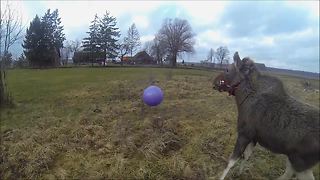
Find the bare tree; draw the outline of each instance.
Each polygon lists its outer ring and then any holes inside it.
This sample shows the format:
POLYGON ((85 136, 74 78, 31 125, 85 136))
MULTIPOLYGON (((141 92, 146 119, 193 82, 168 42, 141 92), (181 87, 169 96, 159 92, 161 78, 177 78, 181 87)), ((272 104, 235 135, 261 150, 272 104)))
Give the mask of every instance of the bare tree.
POLYGON ((75 41, 71 41, 71 48, 72 52, 76 52, 79 51, 79 50, 81 46, 81 41, 77 39, 75 41))
POLYGON ((63 65, 67 65, 68 61, 69 58, 71 53, 72 53, 72 41, 68 40, 70 41, 66 41, 66 43, 65 43, 63 48, 62 48, 60 53, 61 55, 61 60, 63 65))
POLYGON ((5 69, 4 65, 5 61, 3 58, 9 53, 9 48, 17 41, 22 38, 21 34, 22 34, 23 29, 21 16, 18 16, 18 14, 10 5, 8 0, 5 4, 4 2, 1 7, 0 18, 0 61, 1 59, 0 66, 0 106, 1 106, 12 103, 11 101, 12 101, 7 90, 6 85, 6 76, 5 69))
POLYGON ((8 52, 10 47, 16 42, 20 39, 22 38, 22 32, 24 28, 23 29, 22 22, 22 17, 18 15, 18 12, 11 7, 9 3, 9 1, 7 1, 4 6, 4 9, 1 8, 0 19, 0 52, 1 56, 8 52))
POLYGON ((173 20, 171 19, 165 19, 160 30, 159 31, 159 37, 164 43, 167 47, 168 52, 170 53, 171 64, 174 68, 176 66, 177 58, 178 54, 184 52, 190 53, 194 51, 193 44, 194 46, 195 42, 194 38, 195 34, 192 31, 192 29, 187 20, 179 19, 177 18, 173 20))
POLYGON ((148 54, 151 55, 152 53, 153 40, 149 41, 147 41, 144 43, 144 47, 141 49, 144 51, 148 54))
POLYGON ((63 58, 62 63, 63 65, 67 65, 69 57, 72 57, 74 53, 78 51, 80 49, 81 43, 79 40, 74 40, 76 41, 70 40, 66 41, 66 42, 62 51, 63 58))
POLYGON ((123 57, 127 54, 129 53, 130 49, 129 50, 129 46, 125 41, 125 39, 121 41, 118 46, 119 47, 118 51, 120 52, 118 53, 120 58, 121 64, 122 66, 123 64, 123 57))
POLYGON ((164 58, 167 53, 166 45, 165 43, 161 38, 161 36, 157 35, 156 36, 153 41, 151 48, 151 55, 154 56, 158 64, 162 64, 164 58))
POLYGON ((156 35, 154 39, 150 41, 147 41, 144 45, 143 51, 144 50, 148 54, 154 58, 156 60, 157 64, 162 64, 164 58, 167 53, 166 47, 164 43, 160 37, 159 35, 156 35))
POLYGON ((140 40, 140 36, 138 31, 135 25, 135 23, 133 23, 129 28, 127 34, 127 38, 126 36, 124 40, 127 45, 126 45, 129 49, 129 51, 131 56, 131 58, 133 54, 141 44, 140 40))
POLYGON ((229 58, 229 53, 230 55, 228 48, 226 46, 222 47, 224 46, 219 46, 221 47, 217 48, 215 55, 215 59, 216 58, 218 63, 220 63, 220 66, 221 68, 223 63, 228 64, 229 58))

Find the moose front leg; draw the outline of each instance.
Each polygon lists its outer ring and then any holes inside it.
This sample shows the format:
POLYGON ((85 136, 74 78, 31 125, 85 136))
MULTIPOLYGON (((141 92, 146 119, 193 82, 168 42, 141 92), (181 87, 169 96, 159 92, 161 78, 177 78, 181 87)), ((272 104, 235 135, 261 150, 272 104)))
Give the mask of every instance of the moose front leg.
POLYGON ((250 142, 245 149, 244 154, 243 152, 244 158, 241 163, 239 171, 239 174, 242 174, 244 167, 245 164, 248 160, 252 153, 255 146, 255 143, 254 142, 250 142))
POLYGON ((237 140, 232 155, 231 155, 227 166, 224 170, 220 178, 220 180, 223 180, 226 176, 229 171, 239 159, 243 153, 248 144, 251 142, 249 139, 242 135, 238 134, 237 140))

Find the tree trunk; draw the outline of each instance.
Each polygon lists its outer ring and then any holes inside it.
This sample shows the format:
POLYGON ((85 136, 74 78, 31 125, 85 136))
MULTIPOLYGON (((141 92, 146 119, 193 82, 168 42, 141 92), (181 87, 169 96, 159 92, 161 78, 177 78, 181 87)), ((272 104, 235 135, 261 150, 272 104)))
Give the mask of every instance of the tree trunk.
POLYGON ((56 55, 55 59, 54 66, 56 66, 56 67, 61 65, 60 62, 61 62, 61 58, 60 49, 58 48, 56 48, 56 55))
POLYGON ((0 107, 4 105, 5 103, 5 95, 4 88, 5 90, 4 85, 3 71, 1 66, 0 71, 0 107))
POLYGON ((91 64, 93 68, 94 63, 94 59, 95 58, 91 57, 91 64))
POLYGON ((103 65, 105 68, 106 64, 106 57, 107 53, 106 52, 106 48, 104 51, 103 65))
POLYGON ((121 59, 120 57, 121 63, 120 63, 122 67, 123 65, 123 59, 124 55, 121 55, 121 59))
POLYGON ((173 54, 173 57, 171 58, 172 62, 172 67, 176 67, 177 58, 177 54, 175 51, 173 54))
POLYGON ((68 60, 69 58, 67 54, 65 64, 63 65, 67 65, 68 64, 68 60))
POLYGON ((6 88, 6 74, 5 70, 2 63, 1 65, 0 63, 0 107, 1 107, 12 104, 12 100, 9 95, 6 88))

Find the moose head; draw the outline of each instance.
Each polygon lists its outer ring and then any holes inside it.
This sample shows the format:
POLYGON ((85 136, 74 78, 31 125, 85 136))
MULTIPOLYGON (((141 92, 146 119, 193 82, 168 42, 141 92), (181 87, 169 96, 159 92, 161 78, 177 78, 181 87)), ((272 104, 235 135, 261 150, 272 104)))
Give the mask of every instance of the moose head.
POLYGON ((235 95, 235 91, 242 81, 250 78, 250 76, 255 70, 254 62, 247 57, 242 60, 240 58, 238 52, 236 52, 233 57, 234 61, 234 63, 230 64, 225 70, 214 79, 213 84, 213 88, 221 92, 229 92, 229 95, 235 95))

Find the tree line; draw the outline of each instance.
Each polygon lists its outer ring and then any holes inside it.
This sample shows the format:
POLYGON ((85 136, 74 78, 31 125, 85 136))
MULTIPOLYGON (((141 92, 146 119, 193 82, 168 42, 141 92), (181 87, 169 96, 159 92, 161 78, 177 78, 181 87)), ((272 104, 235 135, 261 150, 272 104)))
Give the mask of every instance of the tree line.
POLYGON ((208 64, 209 63, 213 65, 213 67, 215 67, 217 63, 220 67, 221 68, 223 64, 229 64, 230 56, 229 58, 230 53, 228 48, 225 46, 220 46, 215 50, 212 48, 210 49, 208 54, 207 59, 201 62, 202 63, 208 64))
MULTIPOLYGON (((53 67, 67 64, 71 56, 74 63, 93 63, 100 62, 104 64, 106 59, 114 59, 119 58, 122 62, 125 55, 131 57, 139 50, 144 50, 155 60, 157 64, 161 64, 167 60, 172 66, 176 66, 178 57, 186 53, 194 53, 195 34, 187 20, 178 18, 172 19, 168 18, 163 20, 161 27, 154 36, 153 40, 145 43, 141 48, 140 35, 134 22, 127 31, 127 34, 120 39, 120 30, 117 26, 117 19, 107 11, 100 17, 96 13, 90 23, 87 35, 82 41, 66 41, 65 35, 63 31, 64 29, 57 9, 52 12, 49 8, 42 17, 36 15, 26 30, 26 34, 22 46, 24 50, 18 60, 14 61, 16 66, 49 67, 53 67)), ((205 62, 218 63, 222 64, 228 62, 229 52, 227 47, 219 47, 215 52, 212 48, 209 53, 208 58, 205 62)), ((5 41, 5 43, 0 43, 5 45, 4 51, 1 55, 1 61, 4 66, 8 66, 13 63, 12 56, 8 50, 12 43, 21 36, 21 32, 11 41, 5 41)))
MULTIPOLYGON (((68 41, 64 45, 65 37, 57 9, 51 12, 49 8, 43 17, 35 16, 27 30, 23 45, 24 51, 24 57, 22 54, 21 59, 26 58, 30 66, 37 67, 45 67, 58 66, 61 64, 66 64, 70 53, 74 53, 74 63, 96 63, 99 59, 101 63, 105 64, 106 58, 115 59, 117 56, 122 62, 124 56, 128 55, 132 57, 141 46, 140 37, 139 33, 134 23, 128 28, 126 36, 120 39, 120 31, 117 25, 117 19, 107 11, 101 18, 96 14, 90 24, 87 36, 83 39, 81 43, 68 41), (61 61, 61 55, 65 55, 66 59, 61 61)), ((194 47, 195 42, 194 38, 195 34, 187 20, 181 19, 168 19, 164 20, 160 29, 155 35, 153 42, 148 42, 150 47, 142 49, 147 51, 159 64, 166 60, 170 61, 172 66, 176 66, 177 57, 183 53, 190 53, 194 52, 194 47)))
MULTIPOLYGON (((168 18, 163 20, 161 27, 154 36, 153 40, 145 43, 144 47, 141 47, 140 36, 136 26, 134 23, 130 26, 125 35, 120 39, 120 30, 117 26, 117 19, 107 11, 100 17, 96 13, 90 23, 87 36, 80 41, 67 41, 63 32, 64 29, 57 9, 52 12, 49 8, 42 17, 36 15, 27 29, 23 44, 24 52, 15 63, 18 67, 28 65, 34 67, 53 67, 67 64, 72 55, 74 63, 89 63, 93 64, 99 62, 105 65, 107 59, 114 59, 119 58, 122 63, 125 55, 131 57, 139 50, 144 50, 155 60, 157 64, 161 64, 167 60, 172 66, 176 66, 178 57, 186 53, 194 53, 195 34, 187 20, 178 18, 172 19, 168 18)), ((221 47, 214 51, 214 57, 211 49, 211 57, 222 63, 227 61, 228 55, 228 51, 226 47, 221 47)), ((5 64, 10 64, 11 54, 7 53, 2 56, 5 64)))

